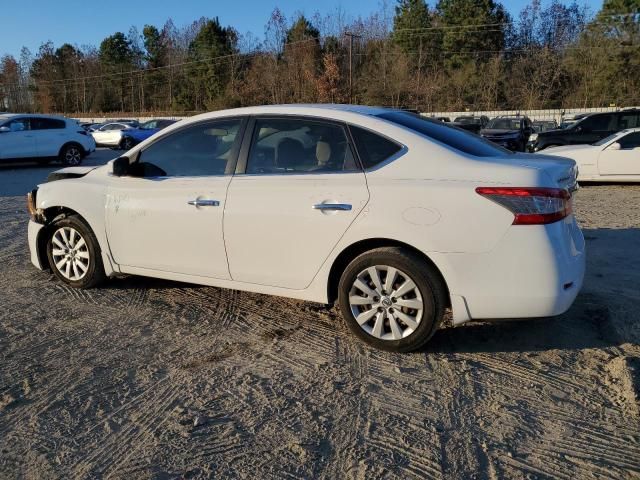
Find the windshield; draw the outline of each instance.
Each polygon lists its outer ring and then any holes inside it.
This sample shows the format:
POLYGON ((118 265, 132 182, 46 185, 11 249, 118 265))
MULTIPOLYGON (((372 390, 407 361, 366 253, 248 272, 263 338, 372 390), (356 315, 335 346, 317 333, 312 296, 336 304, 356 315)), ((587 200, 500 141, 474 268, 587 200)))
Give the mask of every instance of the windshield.
POLYGON ((157 120, 151 120, 141 124, 139 128, 145 130, 151 129, 155 129, 157 126, 157 120))
POLYGON ((444 144, 457 150, 464 153, 479 157, 491 157, 512 155, 512 152, 468 131, 437 121, 426 118, 419 115, 402 112, 392 111, 393 112, 383 113, 376 116, 410 129, 417 133, 444 144))
POLYGON ((520 129, 520 123, 522 121, 518 118, 494 118, 487 124, 486 129, 497 129, 516 130, 520 129))
POLYGON ((474 117, 470 117, 466 116, 468 117, 457 117, 454 121, 458 123, 465 124, 479 124, 480 122, 480 118, 474 117))
POLYGON ((600 146, 605 144, 613 140, 618 136, 625 133, 625 131, 621 131, 623 132, 617 132, 598 141, 591 144, 591 145, 596 146, 600 146))

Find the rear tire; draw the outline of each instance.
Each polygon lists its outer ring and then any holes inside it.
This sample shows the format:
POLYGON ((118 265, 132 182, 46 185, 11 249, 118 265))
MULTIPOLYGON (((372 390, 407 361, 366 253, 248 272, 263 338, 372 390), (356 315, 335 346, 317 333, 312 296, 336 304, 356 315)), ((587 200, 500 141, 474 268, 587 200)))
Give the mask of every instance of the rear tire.
POLYGON ((56 277, 72 287, 85 289, 94 287, 103 281, 106 277, 103 266, 100 247, 94 233, 78 215, 71 215, 55 222, 48 228, 48 237, 46 249, 48 261, 52 271, 56 277))
POLYGON ((61 149, 59 157, 61 162, 65 165, 72 166, 77 166, 81 164, 84 155, 84 151, 79 145, 75 144, 68 144, 61 149))
POLYGON ((441 322, 444 315, 446 300, 446 290, 437 272, 418 255, 410 250, 396 247, 384 247, 365 252, 357 257, 347 266, 340 279, 338 291, 338 300, 341 312, 347 326, 355 335, 368 344, 379 349, 397 352, 406 352, 416 350, 424 346, 434 334, 441 322))

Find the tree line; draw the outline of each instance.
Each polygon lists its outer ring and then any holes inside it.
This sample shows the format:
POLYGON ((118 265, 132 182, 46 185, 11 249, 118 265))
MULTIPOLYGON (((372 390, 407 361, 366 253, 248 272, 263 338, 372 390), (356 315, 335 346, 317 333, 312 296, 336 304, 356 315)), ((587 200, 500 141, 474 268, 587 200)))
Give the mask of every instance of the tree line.
POLYGON ((35 54, 23 47, 19 59, 7 54, 0 59, 0 110, 50 112, 78 115, 114 112, 143 113, 189 113, 249 105, 279 103, 358 103, 410 108, 425 111, 557 108, 640 105, 640 0, 605 0, 600 11, 592 12, 576 3, 533 1, 512 18, 501 3, 491 0, 439 0, 432 9, 422 0, 398 0, 392 9, 387 6, 365 17, 349 20, 341 10, 325 15, 286 17, 277 7, 268 19, 263 40, 219 23, 218 18, 203 18, 179 28, 170 19, 163 26, 145 25, 141 33, 133 26, 128 33, 116 32, 95 46, 43 43, 35 54))

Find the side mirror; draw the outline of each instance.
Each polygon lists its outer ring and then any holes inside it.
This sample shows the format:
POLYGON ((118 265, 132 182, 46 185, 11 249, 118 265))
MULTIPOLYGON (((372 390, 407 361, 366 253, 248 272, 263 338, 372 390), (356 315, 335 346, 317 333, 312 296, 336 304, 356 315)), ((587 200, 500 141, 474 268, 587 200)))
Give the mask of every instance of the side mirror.
POLYGON ((614 142, 607 148, 610 150, 619 150, 622 148, 620 143, 618 142, 614 142))
POLYGON ((0 133, 6 133, 11 131, 9 127, 3 126, 4 127, 0 127, 0 133))
POLYGON ((123 156, 115 159, 112 164, 113 170, 113 175, 118 177, 125 176, 129 174, 130 165, 129 158, 123 156))
POLYGON ((583 131, 583 127, 579 126, 578 126, 574 128, 574 131, 577 133, 579 133, 583 131))

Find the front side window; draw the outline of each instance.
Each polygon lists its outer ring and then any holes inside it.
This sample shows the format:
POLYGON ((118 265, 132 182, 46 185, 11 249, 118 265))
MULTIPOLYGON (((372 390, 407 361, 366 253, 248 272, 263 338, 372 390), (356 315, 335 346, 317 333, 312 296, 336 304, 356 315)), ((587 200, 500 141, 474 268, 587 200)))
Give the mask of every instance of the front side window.
POLYGON ((640 132, 634 132, 626 135, 617 142, 620 143, 622 149, 632 149, 640 147, 640 132))
POLYGON ((25 118, 19 118, 21 119, 16 119, 9 122, 4 125, 9 128, 11 132, 19 132, 31 129, 30 128, 30 124, 29 119, 25 118))
POLYGON ((396 124, 407 128, 421 135, 437 141, 466 154, 481 157, 490 157, 512 155, 512 152, 470 132, 414 114, 403 112, 393 111, 380 114, 377 116, 396 124))
POLYGON ((292 119, 257 119, 246 168, 246 174, 280 174, 341 172, 358 170, 358 166, 352 153, 343 127, 335 124, 311 120, 290 118, 292 119))
POLYGON ((171 134, 158 140, 142 151, 133 169, 140 176, 214 176, 229 174, 234 166, 237 153, 237 144, 241 121, 236 119, 203 123, 192 126, 171 134))

